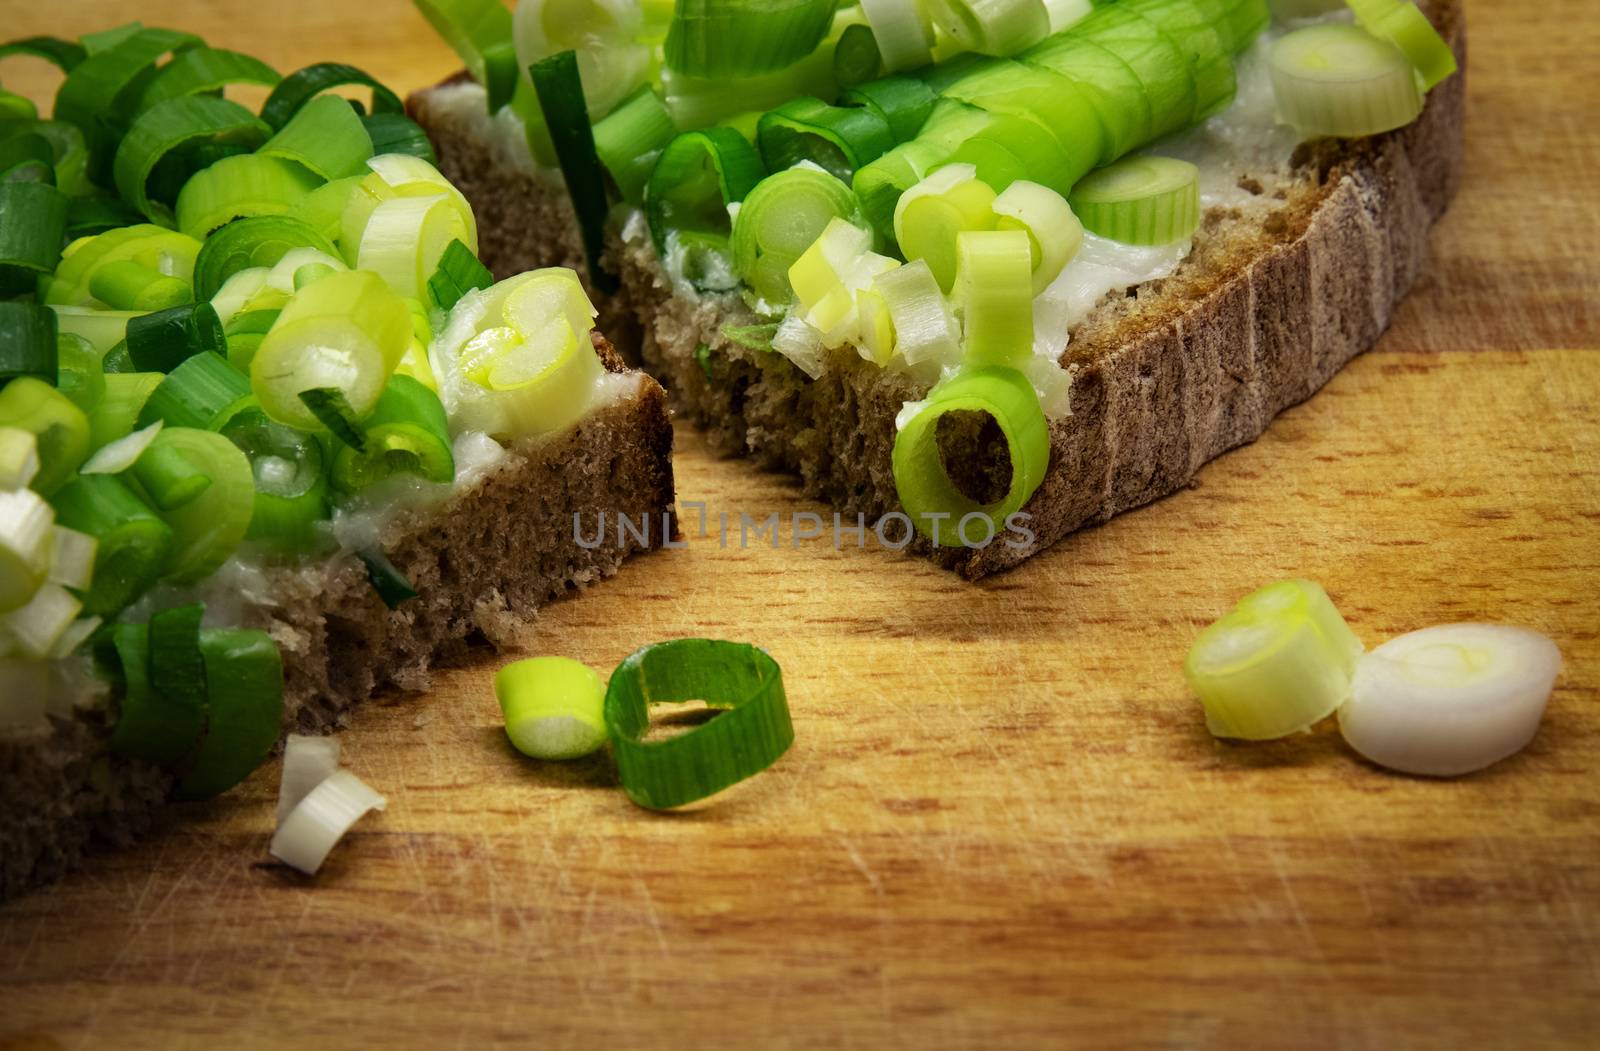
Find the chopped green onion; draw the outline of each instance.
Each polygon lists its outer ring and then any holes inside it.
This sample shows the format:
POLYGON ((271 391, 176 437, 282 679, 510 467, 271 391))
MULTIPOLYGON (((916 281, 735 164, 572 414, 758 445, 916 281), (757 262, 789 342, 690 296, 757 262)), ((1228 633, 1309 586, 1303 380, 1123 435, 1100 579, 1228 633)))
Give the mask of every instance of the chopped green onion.
POLYGON ((32 484, 34 489, 47 496, 53 494, 80 466, 88 457, 90 436, 88 419, 83 412, 52 385, 33 376, 22 376, 12 380, 0 389, 0 426, 18 427, 36 434, 41 467, 32 484))
POLYGON ((411 376, 394 375, 371 415, 361 425, 360 442, 348 442, 336 453, 331 476, 335 488, 344 492, 358 492, 396 474, 414 474, 434 483, 448 483, 454 479, 455 468, 446 414, 437 394, 411 376))
POLYGON ((503 714, 507 735, 514 747, 524 755, 540 760, 567 760, 587 756, 603 748, 608 738, 604 712, 606 688, 599 675, 587 666, 570 658, 547 656, 522 660, 502 667, 496 674, 494 689, 503 714))
POLYGON ((535 62, 529 70, 556 152, 581 233, 591 282, 598 290, 613 291, 618 287, 616 277, 605 270, 601 261, 604 248, 604 225, 609 206, 606 197, 603 175, 583 93, 576 51, 564 51, 535 62))
POLYGON ((179 710, 204 712, 208 698, 206 668, 200 645, 201 626, 205 610, 203 605, 196 603, 164 610, 153 614, 148 620, 149 684, 153 693, 161 699, 163 705, 179 710))
POLYGON ((370 584, 386 607, 393 610, 406 602, 418 597, 418 593, 407 577, 393 564, 380 549, 356 552, 366 568, 370 584))
POLYGON ((991 203, 998 230, 1019 229, 1028 233, 1033 265, 1033 295, 1038 296, 1051 284, 1077 253, 1083 241, 1083 227, 1064 198, 1049 188, 1026 181, 1016 181, 991 203))
POLYGON ((476 223, 467 200, 431 165, 412 156, 381 155, 368 162, 374 172, 363 179, 344 210, 340 242, 349 261, 359 269, 377 272, 400 296, 419 299, 451 241, 460 240, 475 253, 478 244, 476 223))
MULTIPOLYGON (((56 180, 54 147, 44 136, 30 132, 12 135, 0 142, 0 185, 16 182, 40 183, 53 186, 56 180)), ((4 123, 0 121, 0 135, 8 130, 4 123)))
POLYGON ((1200 217, 1197 168, 1187 161, 1157 156, 1133 156, 1101 169, 1078 182, 1070 198, 1071 208, 1086 229, 1112 240, 1135 245, 1161 245, 1189 239, 1198 228, 1200 217))
POLYGON ((1423 91, 1428 91, 1457 71, 1457 62, 1450 47, 1415 4, 1409 0, 1348 0, 1361 26, 1374 36, 1392 43, 1402 51, 1418 72, 1423 91))
POLYGON ((896 143, 905 143, 915 138, 932 113, 937 97, 924 82, 915 77, 887 77, 859 85, 845 92, 840 99, 840 105, 862 107, 876 112, 888 125, 896 143))
POLYGON ((519 67, 514 46, 511 12, 498 0, 413 0, 414 5, 430 24, 454 49, 474 79, 486 89, 489 113, 494 113, 510 102, 519 74, 519 67))
POLYGON ((868 25, 857 23, 846 27, 840 35, 834 50, 834 79, 841 88, 853 87, 878 77, 885 71, 884 62, 871 29, 868 25))
POLYGON ((1038 42, 1051 32, 1049 15, 1042 0, 927 0, 934 22, 964 49, 989 55, 1004 56, 1013 54, 1038 42))
POLYGON ((59 368, 56 383, 57 389, 87 415, 97 407, 104 396, 105 385, 101 356, 84 338, 68 333, 61 333, 57 341, 59 368))
POLYGON ((947 294, 954 286, 957 270, 957 238, 961 232, 993 229, 997 221, 993 208, 996 198, 995 190, 977 177, 976 168, 966 164, 950 164, 903 192, 895 208, 894 223, 895 238, 906 261, 924 260, 947 294))
POLYGON ((136 427, 138 419, 151 394, 167 378, 159 373, 130 372, 108 373, 104 376, 104 392, 99 401, 89 413, 91 447, 98 449, 131 433, 136 427))
POLYGON ((19 122, 30 122, 38 119, 38 112, 32 100, 0 87, 0 124, 19 122))
POLYGON ((665 62, 674 70, 693 76, 723 78, 757 75, 787 68, 811 53, 826 37, 833 21, 836 0, 678 0, 664 47, 665 62))
POLYGON ((291 732, 286 735, 275 824, 279 828, 298 804, 325 780, 339 769, 340 742, 336 736, 311 736, 291 732))
POLYGON ((1340 731, 1352 748, 1373 762, 1404 773, 1449 778, 1482 769, 1521 750, 1534 737, 1562 666, 1561 654, 1550 638, 1526 629, 1494 624, 1452 624, 1428 628, 1395 638, 1360 657, 1353 676, 1350 699, 1338 710, 1340 731))
POLYGON ((925 66, 933 60, 934 30, 921 0, 861 0, 860 6, 874 36, 884 67, 891 72, 900 72, 925 66))
POLYGON ((225 356, 227 352, 225 332, 216 312, 208 302, 181 306, 132 318, 127 325, 127 345, 129 357, 137 371, 152 372, 170 372, 193 355, 209 351, 225 356))
POLYGON ((771 352, 773 339, 780 323, 766 323, 748 326, 725 325, 721 330, 721 334, 730 341, 747 349, 764 352, 771 352))
POLYGON ((1292 21, 1298 19, 1313 18, 1345 9, 1347 0, 1268 0, 1272 16, 1281 21, 1292 21))
POLYGON ((207 95, 168 99, 140 113, 116 150, 114 169, 116 185, 121 195, 147 216, 158 222, 172 218, 168 203, 150 199, 148 187, 150 176, 160 161, 175 150, 199 142, 231 142, 253 147, 264 141, 271 133, 268 127, 241 105, 207 95))
POLYGON ((114 309, 139 313, 168 310, 194 301, 194 293, 189 283, 183 279, 164 274, 132 259, 123 259, 109 262, 98 268, 90 279, 89 290, 94 298, 114 309))
POLYGON ((135 90, 162 55, 201 45, 198 37, 163 29, 135 28, 99 49, 85 44, 89 55, 70 72, 59 88, 54 103, 54 118, 83 128, 90 153, 90 174, 96 183, 109 184, 113 157, 121 131, 136 99, 135 90))
POLYGON ((19 377, 30 376, 54 384, 60 369, 58 322, 53 310, 35 303, 13 300, 0 301, 0 387, 19 377))
POLYGON ((1349 697, 1351 679, 1363 647, 1321 587, 1310 581, 1288 580, 1260 590, 1240 601, 1232 612, 1203 631, 1190 650, 1184 666, 1185 678, 1204 703, 1208 728, 1215 736, 1255 740, 1274 739, 1307 729, 1331 713, 1349 697))
MULTIPOLYGON (((363 180, 364 176, 353 176, 332 181, 316 187, 299 200, 289 214, 308 224, 330 243, 337 241, 341 234, 343 213, 363 180)), ((329 254, 340 255, 337 251, 329 254)))
MULTIPOLYGON (((644 19, 639 5, 631 0, 529 0, 517 3, 513 18, 513 31, 519 67, 523 69, 562 51, 576 50, 590 116, 598 120, 649 78, 660 62, 658 51, 643 39, 644 19)), ((535 140, 546 135, 538 105, 529 106, 533 95, 532 82, 525 76, 519 78, 512 105, 524 120, 536 158, 551 156, 548 144, 536 147, 535 140)))
POLYGON ((1231 40, 1223 37, 1229 32, 1225 24, 1208 10, 1205 0, 1178 2, 1171 0, 1124 0, 1123 6, 1148 20, 1170 39, 1177 43, 1187 59, 1195 88, 1195 102, 1189 123, 1198 123, 1225 110, 1232 102, 1237 92, 1232 57, 1231 40))
POLYGON ((1032 253, 1029 235, 1021 229, 986 231, 965 231, 957 234, 957 273, 955 299, 961 309, 966 343, 965 362, 975 366, 1002 365, 1020 369, 1032 355, 1033 340, 1032 289, 1032 253))
MULTIPOLYGON (((1141 104, 1149 110, 1149 124, 1140 139, 1141 144, 1188 127, 1195 113, 1197 94, 1189 60, 1181 49, 1151 22, 1119 4, 1103 7, 1061 39, 1080 38, 1112 54, 1134 73, 1144 90, 1137 96, 1121 96, 1125 116, 1133 116, 1133 107, 1141 104)), ((1054 62, 1029 58, 1070 78, 1079 56, 1071 53, 1054 62)), ((1028 54, 1035 56, 1055 43, 1054 38, 1028 54)))
POLYGON ((794 736, 780 668, 766 651, 744 644, 701 639, 684 639, 648 646, 627 657, 613 673, 605 698, 604 716, 623 788, 633 802, 653 810, 684 806, 714 794, 771 766, 789 748, 794 736), (719 712, 715 717, 677 736, 654 741, 644 739, 650 727, 649 705, 698 699, 719 712))
POLYGON ((402 154, 437 165, 437 158, 431 142, 426 133, 417 123, 402 114, 385 112, 363 116, 362 122, 373 148, 373 155, 402 154))
POLYGON ((84 340, 93 351, 97 360, 124 338, 127 321, 138 314, 133 311, 121 311, 99 310, 81 307, 53 306, 52 310, 56 314, 59 331, 62 336, 84 340))
MULTIPOLYGON (((1073 81, 1050 70, 1015 62, 993 62, 956 80, 944 90, 945 97, 960 100, 995 115, 995 119, 976 133, 976 137, 993 140, 989 149, 1004 149, 1024 176, 1064 193, 1098 163, 1103 153, 1103 126, 1091 99, 1073 81)), ((998 191, 1008 184, 985 176, 998 191)))
POLYGON ((30 431, 15 427, 0 427, 0 491, 10 491, 28 488, 40 468, 36 436, 30 431))
POLYGON ((320 388, 300 392, 299 398, 308 411, 338 440, 358 451, 365 451, 365 442, 361 422, 346 400, 342 391, 336 388, 320 388))
POLYGON ((251 154, 223 159, 197 173, 184 185, 177 198, 176 217, 179 229, 198 240, 204 238, 236 218, 293 213, 321 182, 320 178, 298 163, 279 157, 251 154))
POLYGON ((470 249, 459 240, 454 240, 446 249, 435 272, 428 280, 427 286, 432 300, 440 309, 449 312, 468 290, 490 288, 494 282, 493 276, 470 249))
MULTIPOLYGON (((924 362, 933 362, 941 366, 956 366, 961 360, 960 330, 937 280, 924 260, 916 260, 876 276, 871 289, 882 301, 889 315, 893 341, 893 352, 900 354, 908 365, 917 366, 924 362)), ((888 355, 878 354, 874 358, 881 364, 886 363, 888 355)))
POLYGON ((31 182, 0 182, 0 295, 31 292, 41 275, 47 275, 55 270, 61 257, 67 218, 68 199, 50 184, 31 182))
POLYGON ((150 588, 159 577, 173 542, 172 530, 119 475, 81 475, 67 484, 52 499, 60 524, 95 537, 98 545, 90 590, 84 595, 84 608, 95 615, 114 616, 150 588))
POLYGON ((194 271, 194 298, 202 302, 212 299, 232 274, 250 268, 275 266, 291 249, 312 248, 336 258, 339 252, 330 240, 306 221, 287 215, 257 215, 236 220, 225 225, 207 238, 196 260, 194 271))
POLYGON ((51 506, 38 494, 26 488, 0 492, 0 612, 25 607, 45 580, 50 564, 53 518, 51 506))
POLYGON ((1407 125, 1419 116, 1424 106, 1417 75, 1409 59, 1393 43, 1378 38, 1356 26, 1336 23, 1311 26, 1288 33, 1272 45, 1270 70, 1279 116, 1303 134, 1346 138, 1372 135, 1407 125))
POLYGON ((795 298, 787 273, 802 254, 815 243, 833 219, 859 220, 856 202, 846 183, 816 168, 802 166, 780 171, 764 179, 745 197, 733 228, 734 269, 762 301, 780 307, 795 298))
POLYGON ((167 426, 158 436, 151 449, 174 449, 213 481, 197 498, 177 508, 159 513, 173 531, 173 544, 162 572, 164 577, 176 583, 190 583, 207 577, 234 553, 248 529, 255 496, 252 468, 247 458, 231 441, 213 432, 191 428, 167 426))
POLYGON ((88 56, 82 44, 55 37, 35 36, 9 41, 0 46, 0 59, 15 55, 26 55, 42 59, 54 65, 64 73, 69 73, 88 56))
POLYGON ((25 606, 0 615, 0 633, 8 637, 22 656, 35 660, 45 660, 55 652, 82 611, 82 603, 61 585, 46 582, 38 588, 25 606))
POLYGON ((898 146, 856 173, 851 182, 865 215, 881 238, 893 241, 893 216, 901 194, 949 159, 951 155, 974 134, 992 120, 989 114, 959 102, 940 100, 916 139, 898 146))
POLYGON ((318 95, 334 88, 348 86, 366 87, 371 89, 369 112, 373 114, 403 114, 404 107, 399 97, 380 82, 356 67, 334 63, 321 63, 306 67, 282 79, 261 108, 261 118, 275 130, 283 128, 301 108, 318 95))
POLYGON ((123 688, 120 709, 109 743, 110 750, 115 754, 165 765, 176 763, 191 753, 204 731, 204 692, 184 691, 170 694, 158 689, 152 680, 153 660, 151 630, 148 624, 123 623, 111 627, 111 638, 115 653, 120 662, 120 676, 123 688))
POLYGON ((206 735, 186 764, 187 769, 177 783, 177 795, 190 799, 212 798, 239 783, 266 759, 279 738, 283 716, 283 676, 281 654, 271 637, 264 632, 210 629, 199 631, 199 648, 206 686, 206 735))
POLYGON ((135 108, 140 112, 169 99, 194 95, 220 93, 226 85, 243 83, 276 86, 281 78, 274 69, 252 56, 233 51, 208 47, 194 47, 178 54, 145 83, 135 108))
POLYGON ((647 84, 625 100, 611 113, 593 126, 595 150, 625 201, 634 204, 642 203, 646 185, 661 153, 677 132, 670 113, 661 99, 647 84))
POLYGON ((195 259, 202 247, 199 241, 184 234, 153 225, 142 223, 113 229, 68 245, 54 276, 45 282, 42 299, 51 305, 87 307, 104 306, 92 295, 91 288, 95 276, 101 268, 118 262, 130 260, 159 273, 186 281, 191 280, 195 259))
POLYGON ((80 474, 120 474, 132 468, 139 458, 148 448, 164 425, 160 420, 97 448, 80 469, 80 474))
POLYGON ((385 809, 386 800, 349 771, 340 769, 333 772, 307 795, 280 824, 269 845, 269 852, 286 864, 308 875, 315 875, 332 849, 356 822, 369 811, 385 809))
POLYGON ((48 578, 49 582, 80 591, 86 590, 91 585, 93 568, 98 548, 98 541, 92 536, 60 526, 52 526, 53 550, 48 578))
POLYGON ((249 408, 233 416, 219 431, 244 452, 251 462, 256 492, 247 538, 280 553, 296 554, 311 550, 317 543, 316 524, 328 518, 326 454, 322 443, 314 436, 272 421, 258 408, 249 408))
POLYGON ((874 160, 895 146, 895 138, 885 118, 870 108, 830 106, 817 99, 802 97, 788 102, 762 116, 758 124, 758 139, 763 159, 769 171, 783 171, 803 161, 810 161, 841 180, 848 182, 856 170, 874 160))
POLYGON ((936 385, 921 408, 900 427, 893 450, 893 469, 899 501, 919 532, 941 547, 987 543, 1030 498, 1045 478, 1050 455, 1049 429, 1037 396, 1028 379, 1014 369, 994 366, 965 371, 936 385), (941 454, 938 420, 950 413, 985 414, 997 425, 1006 443, 1010 467, 1010 483, 1003 497, 985 505, 966 493, 949 477, 941 454), (975 517, 985 526, 982 538, 971 535, 967 520, 975 517))
POLYGON ((709 128, 677 135, 665 149, 652 174, 645 195, 645 210, 658 251, 665 253, 669 234, 694 234, 710 246, 725 245, 732 226, 727 206, 742 200, 764 178, 764 168, 753 146, 737 132, 728 128, 709 128))
POLYGON ((337 96, 325 95, 313 99, 298 111, 290 121, 260 147, 258 153, 294 161, 322 179, 333 180, 366 173, 366 163, 373 155, 373 145, 361 119, 347 101, 337 96))
MULTIPOLYGON (((119 198, 74 196, 69 199, 66 236, 69 240, 97 235, 118 228, 138 223, 143 217, 134 209, 119 198)), ((58 169, 58 185, 62 184, 58 169)))
POLYGON ((249 382, 245 375, 217 352, 202 352, 193 355, 175 367, 151 393, 136 422, 142 427, 159 420, 168 425, 210 430, 219 429, 235 415, 253 404, 249 382))
POLYGON ((859 318, 856 303, 857 291, 870 286, 876 275, 899 264, 870 252, 871 234, 842 219, 832 219, 821 235, 791 266, 788 276, 800 308, 795 317, 820 332, 823 345, 832 348, 856 341, 859 318))

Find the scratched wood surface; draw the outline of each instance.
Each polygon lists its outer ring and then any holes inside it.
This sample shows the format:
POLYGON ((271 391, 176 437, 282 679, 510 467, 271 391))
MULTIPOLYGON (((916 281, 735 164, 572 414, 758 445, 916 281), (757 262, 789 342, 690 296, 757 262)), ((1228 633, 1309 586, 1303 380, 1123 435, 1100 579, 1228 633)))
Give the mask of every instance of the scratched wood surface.
MULTIPOLYGON (((521 760, 504 743, 490 689, 493 659, 442 673, 432 694, 363 709, 344 738, 348 764, 390 798, 311 883, 260 864, 271 824, 275 763, 220 802, 183 808, 166 830, 60 884, 0 908, 0 1048, 371 1047, 1117 1047, 1583 1047, 1600 1035, 1600 389, 1600 210, 1597 199, 1600 19, 1584 0, 1518 5, 1470 2, 1473 54, 1468 184, 1434 239, 1437 259, 1386 340, 1258 442, 1211 465, 1189 491, 1070 540, 1012 573, 977 587, 881 549, 720 547, 715 534, 628 565, 618 578, 548 612, 525 635, 529 651, 570 654, 605 670, 640 644, 686 634, 757 640, 784 666, 798 742, 776 768, 702 809, 665 818, 632 808, 601 761, 546 767, 521 760), (1366 641, 1458 618, 1525 623, 1557 638, 1568 661, 1542 730, 1527 751, 1482 775, 1447 783, 1388 776, 1354 757, 1331 727, 1279 745, 1233 746, 1212 741, 1178 671, 1189 638, 1246 590, 1290 573, 1322 580, 1366 641)), ((190 28, 288 67, 323 58, 355 60, 402 89, 429 83, 454 63, 400 0, 292 5, 88 0, 50 7, 5 0, 4 34, 79 31, 132 17, 190 28)), ((688 430, 679 432, 680 497, 737 515, 811 510, 785 482, 711 458, 688 430)), ((5 76, 41 97, 51 88, 44 71, 18 61, 5 76)))

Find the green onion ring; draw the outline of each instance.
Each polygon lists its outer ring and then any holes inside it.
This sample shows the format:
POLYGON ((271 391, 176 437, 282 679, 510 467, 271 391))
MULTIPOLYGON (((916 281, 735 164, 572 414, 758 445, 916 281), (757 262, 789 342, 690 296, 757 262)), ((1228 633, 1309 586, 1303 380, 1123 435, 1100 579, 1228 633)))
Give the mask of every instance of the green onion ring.
POLYGON ((273 91, 262 107, 261 118, 275 130, 281 129, 312 98, 332 88, 344 86, 363 86, 371 89, 370 113, 402 114, 405 108, 398 96, 382 83, 356 67, 335 63, 319 63, 304 68, 285 77, 273 91))
POLYGON ((172 224, 173 216, 170 205, 150 199, 147 184, 158 163, 172 151, 198 141, 229 141, 258 145, 270 135, 270 129, 242 106, 224 99, 207 96, 171 98, 140 114, 116 151, 114 166, 115 182, 122 196, 152 220, 172 224))

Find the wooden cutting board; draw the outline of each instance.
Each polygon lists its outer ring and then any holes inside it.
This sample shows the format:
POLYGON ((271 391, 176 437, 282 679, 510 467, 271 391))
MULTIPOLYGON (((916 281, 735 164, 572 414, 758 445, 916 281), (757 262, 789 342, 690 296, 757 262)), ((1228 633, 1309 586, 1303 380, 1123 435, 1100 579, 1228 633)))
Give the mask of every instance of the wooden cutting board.
MULTIPOLYGON (((168 829, 56 886, 0 908, 0 1048, 157 1047, 866 1047, 1595 1047, 1600 1035, 1600 384, 1600 194, 1598 12, 1585 0, 1521 6, 1475 0, 1467 185, 1436 236, 1433 265, 1385 341, 1253 445, 1212 464, 1189 491, 1069 540, 1014 572, 976 587, 882 549, 720 547, 714 535, 629 564, 618 578, 549 611, 525 635, 529 652, 569 654, 606 671, 639 644, 688 634, 765 644, 783 664, 798 740, 775 769, 694 813, 653 816, 626 801, 603 761, 538 766, 507 748, 490 690, 494 659, 440 674, 432 694, 365 708, 343 738, 348 764, 390 798, 312 882, 263 865, 278 772, 273 763, 222 801, 183 808, 168 829), (1431 623, 1480 618, 1530 625, 1558 639, 1568 663, 1539 736, 1524 753, 1476 777, 1443 783, 1388 775, 1355 758, 1332 727, 1283 743, 1243 747, 1212 741, 1178 671, 1189 639, 1246 590, 1291 573, 1322 580, 1368 644, 1431 623)), ((290 68, 319 59, 354 60, 404 90, 446 74, 454 62, 401 0, 280 5, 90 0, 51 6, 8 1, 3 34, 74 33, 131 18, 182 26, 290 68)), ((677 459, 682 500, 759 516, 813 509, 784 481, 711 458, 686 428, 677 459)), ((46 98, 50 78, 22 61, 6 67, 7 82, 46 98)))

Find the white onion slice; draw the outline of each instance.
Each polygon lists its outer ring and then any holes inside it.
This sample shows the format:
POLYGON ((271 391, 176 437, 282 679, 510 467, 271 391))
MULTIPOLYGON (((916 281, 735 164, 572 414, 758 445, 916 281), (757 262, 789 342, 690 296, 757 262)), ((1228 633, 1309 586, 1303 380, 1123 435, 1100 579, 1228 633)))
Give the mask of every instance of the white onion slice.
POLYGON ((1477 771, 1521 750, 1534 736, 1561 667, 1561 655, 1552 641, 1534 631, 1501 625, 1455 624, 1424 629, 1393 639, 1360 658, 1353 681, 1352 696, 1339 711, 1340 728, 1348 744, 1371 761, 1405 773, 1446 777, 1477 771))
POLYGON ((290 733, 286 741, 275 826, 281 827, 290 813, 315 789, 339 768, 340 745, 337 738, 329 736, 311 736, 290 733))
POLYGON ((356 822, 370 810, 384 810, 387 801, 348 770, 337 770, 326 778, 295 807, 276 831, 269 847, 270 853, 285 863, 309 875, 314 875, 320 868, 330 851, 356 822))
POLYGON ((46 579, 51 582, 84 591, 90 586, 98 547, 98 539, 94 536, 61 526, 54 526, 52 562, 46 579))
POLYGON ((98 449, 80 469, 80 474, 120 474, 131 468, 158 436, 164 425, 163 421, 158 420, 148 426, 133 432, 98 449))

